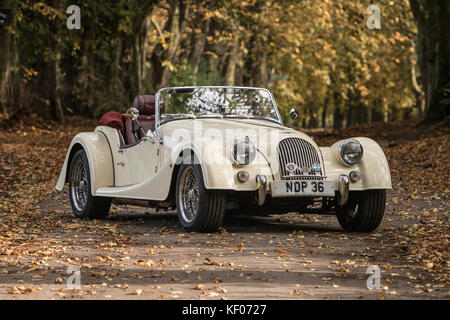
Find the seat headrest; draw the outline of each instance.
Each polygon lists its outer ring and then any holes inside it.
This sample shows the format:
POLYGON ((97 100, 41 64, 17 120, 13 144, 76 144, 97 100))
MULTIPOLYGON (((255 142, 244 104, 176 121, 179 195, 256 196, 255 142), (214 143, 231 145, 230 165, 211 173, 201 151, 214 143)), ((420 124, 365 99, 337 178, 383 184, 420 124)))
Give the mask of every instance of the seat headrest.
POLYGON ((146 115, 150 116, 155 115, 155 96, 153 95, 139 95, 135 97, 134 102, 134 107, 138 110, 140 115, 146 115))

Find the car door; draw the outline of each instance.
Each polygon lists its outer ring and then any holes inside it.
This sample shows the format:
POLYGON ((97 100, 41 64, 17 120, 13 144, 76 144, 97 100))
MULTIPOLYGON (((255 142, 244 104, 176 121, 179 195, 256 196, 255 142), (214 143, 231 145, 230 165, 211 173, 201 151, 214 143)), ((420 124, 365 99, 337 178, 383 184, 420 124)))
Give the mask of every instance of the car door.
POLYGON ((160 146, 158 142, 153 143, 147 139, 143 139, 135 145, 126 147, 120 149, 119 154, 120 160, 116 161, 116 177, 115 186, 127 186, 140 183, 150 178, 157 173, 158 167, 159 150, 160 146))

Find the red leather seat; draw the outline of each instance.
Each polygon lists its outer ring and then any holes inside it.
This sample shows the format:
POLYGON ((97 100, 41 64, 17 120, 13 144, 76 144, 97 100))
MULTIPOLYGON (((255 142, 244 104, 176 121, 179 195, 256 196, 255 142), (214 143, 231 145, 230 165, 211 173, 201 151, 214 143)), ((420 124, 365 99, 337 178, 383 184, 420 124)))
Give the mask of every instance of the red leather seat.
POLYGON ((151 95, 138 95, 134 100, 134 107, 139 110, 139 114, 138 121, 142 129, 137 132, 137 138, 133 130, 133 124, 131 119, 126 118, 125 125, 125 140, 127 145, 133 145, 137 143, 144 137, 148 130, 155 130, 155 96, 151 95))
POLYGON ((111 127, 123 131, 124 127, 124 122, 122 116, 123 115, 116 111, 110 111, 103 115, 99 121, 99 125, 111 127))
POLYGON ((99 120, 99 125, 104 126, 106 126, 117 129, 117 130, 119 134, 120 144, 121 146, 125 145, 124 137, 124 128, 125 120, 126 120, 122 114, 116 111, 109 111, 101 117, 100 122, 99 120))

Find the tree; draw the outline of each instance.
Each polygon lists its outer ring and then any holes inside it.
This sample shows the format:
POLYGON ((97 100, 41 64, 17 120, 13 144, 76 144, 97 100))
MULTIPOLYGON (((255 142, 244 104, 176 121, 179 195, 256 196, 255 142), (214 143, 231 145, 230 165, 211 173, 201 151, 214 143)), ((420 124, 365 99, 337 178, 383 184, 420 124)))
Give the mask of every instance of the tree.
POLYGON ((15 30, 17 7, 16 1, 9 0, 4 5, 11 9, 13 19, 12 26, 4 27, 0 27, 0 38, 2 42, 0 52, 0 108, 3 113, 7 113, 9 110, 8 106, 15 100, 17 101, 18 93, 17 87, 18 81, 18 71, 17 36, 15 30))
POLYGON ((418 53, 423 89, 425 93, 425 122, 430 123, 440 121, 450 115, 450 43, 448 35, 450 28, 450 2, 446 0, 410 0, 411 8, 418 25, 418 53))
MULTIPOLYGON (((69 0, 36 1, 28 0, 7 1, 6 5, 14 9, 18 23, 0 30, 3 41, 0 50, 1 109, 8 113, 18 112, 17 104, 42 116, 62 120, 67 113, 96 117, 111 109, 124 110, 136 95, 142 93, 154 93, 159 87, 177 85, 237 85, 266 87, 273 91, 282 115, 287 120, 290 108, 297 107, 301 118, 298 122, 310 127, 323 126, 339 128, 358 123, 401 119, 404 110, 416 108, 419 112, 426 81, 438 74, 430 67, 431 76, 415 67, 417 60, 423 64, 423 52, 416 58, 410 42, 416 41, 418 50, 425 51, 417 40, 417 30, 408 0, 378 0, 382 11, 382 29, 370 30, 366 27, 367 3, 348 0, 336 1, 190 0, 119 0, 107 3, 99 0, 87 0, 80 2, 81 14, 81 30, 68 30, 65 25, 69 0)), ((428 14, 424 5, 433 3, 425 0, 416 0, 422 24, 426 25, 428 14)), ((445 71, 439 72, 443 95, 439 107, 445 100, 445 71)), ((444 58, 434 66, 449 67, 444 58)), ((434 88, 432 82, 426 88, 434 88)))

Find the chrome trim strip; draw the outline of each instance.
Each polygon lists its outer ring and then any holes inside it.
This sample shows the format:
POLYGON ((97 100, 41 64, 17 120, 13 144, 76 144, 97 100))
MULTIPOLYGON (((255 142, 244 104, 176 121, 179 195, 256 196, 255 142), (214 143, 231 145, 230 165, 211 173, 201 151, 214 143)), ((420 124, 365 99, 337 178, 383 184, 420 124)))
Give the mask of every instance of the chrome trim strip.
POLYGON ((326 179, 327 177, 328 176, 316 175, 288 175, 280 177, 283 178, 319 178, 326 179))

